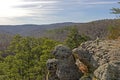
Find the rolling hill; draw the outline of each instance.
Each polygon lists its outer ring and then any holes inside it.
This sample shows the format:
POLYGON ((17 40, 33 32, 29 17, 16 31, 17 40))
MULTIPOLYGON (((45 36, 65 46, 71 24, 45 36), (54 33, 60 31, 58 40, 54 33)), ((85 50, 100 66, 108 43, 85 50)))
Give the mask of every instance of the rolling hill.
POLYGON ((98 35, 100 38, 104 38, 107 34, 108 33, 107 31, 110 26, 113 26, 120 25, 119 20, 120 19, 105 19, 107 20, 102 20, 94 21, 86 23, 75 23, 71 22, 57 23, 53 24, 41 25, 30 24, 18 25, 0 25, 0 34, 3 33, 1 34, 5 33, 3 34, 8 34, 12 35, 19 34, 23 36, 28 36, 41 37, 46 36, 44 37, 49 37, 55 39, 62 40, 60 39, 65 39, 66 35, 67 37, 68 30, 66 29, 67 30, 63 30, 72 26, 78 27, 76 28, 78 29, 80 34, 84 34, 89 36, 93 39, 95 39, 98 35), (51 31, 53 32, 50 32, 51 31), (60 32, 61 31, 63 32, 60 32))

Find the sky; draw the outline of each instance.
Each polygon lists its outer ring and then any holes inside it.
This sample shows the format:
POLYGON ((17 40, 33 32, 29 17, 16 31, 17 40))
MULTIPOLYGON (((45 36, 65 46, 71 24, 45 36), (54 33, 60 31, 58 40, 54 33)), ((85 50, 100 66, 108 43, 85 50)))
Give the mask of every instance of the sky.
POLYGON ((0 0, 0 25, 6 25, 29 24, 49 24, 53 23, 70 22, 81 22, 79 23, 94 21, 94 20, 107 19, 111 19, 116 18, 116 15, 110 13, 111 11, 110 9, 114 7, 119 7, 120 5, 120 4, 116 3, 120 1, 120 0, 0 0))

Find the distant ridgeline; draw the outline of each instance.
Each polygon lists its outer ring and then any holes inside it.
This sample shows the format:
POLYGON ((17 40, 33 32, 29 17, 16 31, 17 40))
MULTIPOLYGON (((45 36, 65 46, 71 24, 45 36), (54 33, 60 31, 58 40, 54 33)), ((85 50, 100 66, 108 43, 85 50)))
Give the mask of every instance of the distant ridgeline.
POLYGON ((94 21, 86 23, 75 23, 69 22, 63 23, 59 23, 47 25, 35 25, 31 24, 25 25, 0 25, 0 34, 2 33, 12 35, 21 34, 19 35, 26 36, 41 37, 48 37, 54 39, 60 40, 63 41, 67 35, 69 31, 69 28, 75 26, 76 26, 79 32, 79 34, 84 34, 89 36, 93 39, 96 39, 97 35, 98 36, 101 38, 105 38, 108 33, 109 26, 110 27, 116 26, 120 25, 119 20, 120 19, 105 19, 107 20, 102 20, 94 21))

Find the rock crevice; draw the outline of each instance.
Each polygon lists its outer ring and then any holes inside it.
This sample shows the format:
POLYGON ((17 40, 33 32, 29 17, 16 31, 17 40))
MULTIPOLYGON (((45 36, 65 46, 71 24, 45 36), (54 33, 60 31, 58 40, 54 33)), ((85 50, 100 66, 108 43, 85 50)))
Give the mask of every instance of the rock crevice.
MULTIPOLYGON (((55 70, 56 69, 54 74, 56 75, 58 79, 52 79, 55 80, 120 80, 120 40, 96 40, 94 41, 88 41, 84 43, 82 43, 79 47, 72 50, 71 51, 68 47, 61 45, 56 46, 53 52, 53 54, 55 57, 56 66, 55 70)), ((47 64, 51 63, 50 62, 50 60, 48 60, 47 64)), ((49 79, 47 80, 52 80, 50 79, 49 79)), ((53 62, 54 64, 54 59, 53 62)), ((48 70, 49 72, 49 69, 48 70)))

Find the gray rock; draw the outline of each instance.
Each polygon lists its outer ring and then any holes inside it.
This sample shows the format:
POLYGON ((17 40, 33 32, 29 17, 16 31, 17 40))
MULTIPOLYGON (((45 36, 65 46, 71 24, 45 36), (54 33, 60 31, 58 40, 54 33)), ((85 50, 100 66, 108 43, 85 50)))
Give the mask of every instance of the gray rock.
POLYGON ((90 54, 88 50, 81 48, 75 48, 77 49, 73 49, 73 54, 75 57, 75 58, 80 60, 83 64, 87 66, 90 73, 94 71, 92 70, 94 70, 98 67, 97 60, 95 60, 96 56, 95 58, 92 54, 90 54))
POLYGON ((57 45, 59 46, 56 46, 52 54, 54 55, 56 59, 61 59, 59 60, 64 59, 65 59, 72 55, 72 50, 71 52, 70 48, 67 47, 62 45, 57 45))
POLYGON ((60 80, 56 74, 57 66, 57 62, 59 62, 55 59, 49 59, 47 62, 46 66, 47 65, 48 74, 47 72, 46 80, 60 80))
POLYGON ((93 74, 96 78, 98 80, 120 80, 120 40, 100 40, 96 42, 96 40, 94 41, 89 41, 81 44, 81 46, 73 50, 73 54, 75 57, 76 58, 80 60, 80 62, 81 62, 87 66, 90 73, 94 73, 93 74))
MULTIPOLYGON (((49 60, 48 63, 54 62, 53 63, 57 64, 57 66, 53 72, 54 72, 55 76, 56 76, 61 80, 94 80, 92 79, 99 80, 120 80, 120 40, 96 40, 94 41, 89 41, 81 44, 81 46, 72 50, 71 51, 68 47, 61 45, 56 46, 53 52, 54 57, 55 55, 55 60, 49 60), (85 77, 86 72, 90 74, 91 75, 86 76, 85 77), (84 77, 83 75, 84 72, 84 77), (82 66, 83 65, 85 66, 82 66)), ((51 78, 54 80, 56 79, 51 78)))
POLYGON ((99 80, 120 80, 120 69, 119 65, 120 67, 120 62, 116 63, 118 62, 114 62, 110 63, 107 63, 99 67, 98 66, 98 70, 97 68, 94 73, 95 77, 99 80))
POLYGON ((57 47, 56 45, 54 52, 53 53, 55 57, 58 61, 57 69, 56 73, 60 79, 61 80, 79 80, 79 77, 80 79, 83 74, 82 73, 78 68, 75 63, 75 60, 72 54, 72 51, 67 47, 62 45, 58 45, 57 47))

